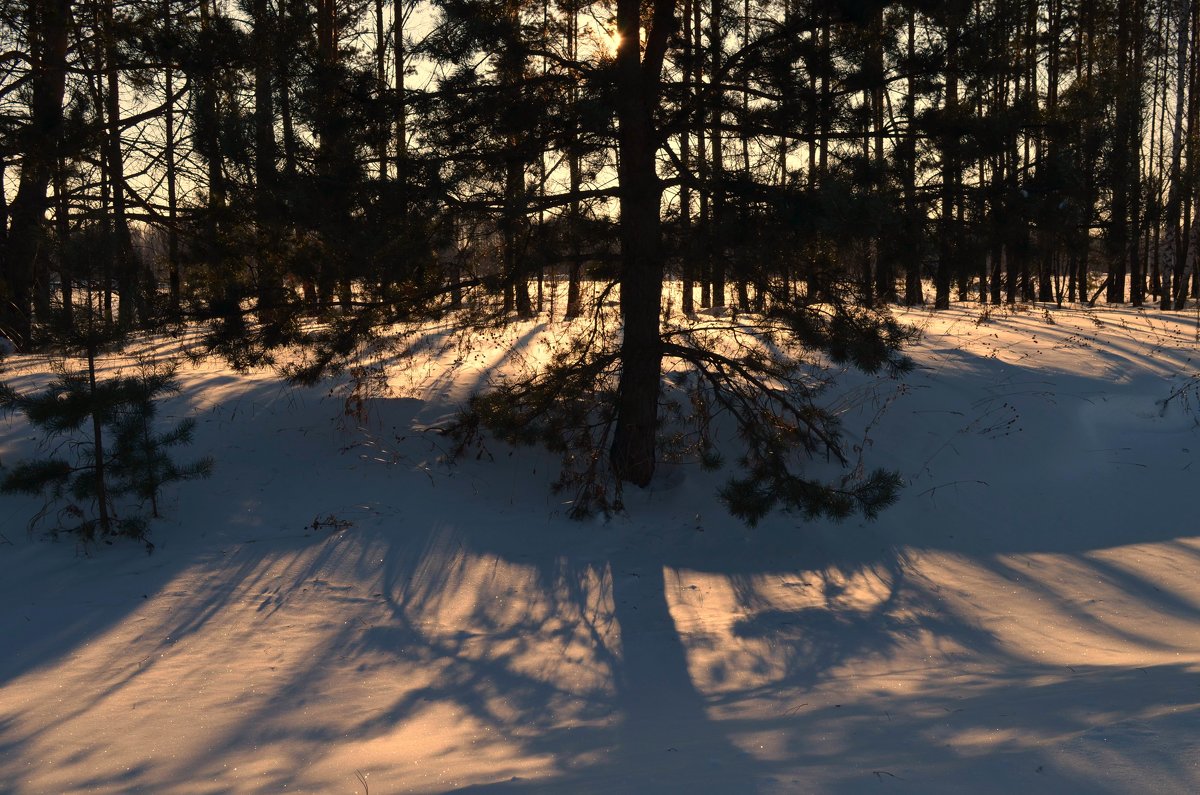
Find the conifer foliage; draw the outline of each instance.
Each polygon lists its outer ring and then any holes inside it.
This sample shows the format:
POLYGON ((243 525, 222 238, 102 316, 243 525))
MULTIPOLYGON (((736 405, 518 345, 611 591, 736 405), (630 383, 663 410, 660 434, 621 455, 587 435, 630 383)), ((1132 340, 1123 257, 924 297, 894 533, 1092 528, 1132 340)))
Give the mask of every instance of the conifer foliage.
POLYGON ((264 0, 0 0, 0 334, 22 353, 39 349, 95 294, 105 329, 161 328, 164 321, 208 321, 207 346, 237 369, 266 364, 305 384, 355 364, 362 347, 435 318, 475 330, 492 324, 567 321, 579 339, 540 371, 479 396, 459 426, 465 442, 485 430, 509 441, 542 443, 564 453, 564 485, 578 492, 577 510, 615 505, 622 485, 649 486, 659 463, 682 454, 713 464, 718 447, 742 466, 724 493, 732 510, 752 523, 773 507, 819 515, 873 514, 895 493, 895 477, 863 470, 842 453, 837 425, 823 413, 810 366, 821 361, 881 372, 902 370, 905 332, 888 319, 888 305, 931 303, 935 311, 960 303, 1148 304, 1180 311, 1200 298, 1200 0, 954 0, 942 3, 877 0, 410 0, 279 2, 264 0), (809 459, 845 464, 850 480, 820 474, 809 459), (738 444, 714 436, 731 417, 738 444))
POLYGON ((40 391, 23 395, 7 385, 0 385, 0 409, 20 414, 43 435, 46 458, 21 461, 3 471, 0 492, 44 495, 48 501, 31 523, 31 528, 56 509, 56 522, 50 532, 65 531, 76 535, 86 543, 121 536, 143 541, 150 552, 154 547, 148 538, 148 519, 159 516, 159 496, 164 485, 210 475, 212 460, 203 458, 183 465, 170 458, 171 448, 190 443, 195 421, 187 418, 163 430, 156 421, 161 400, 180 391, 174 368, 145 365, 138 374, 96 378, 95 345, 87 347, 87 369, 75 371, 60 365, 53 381, 40 391))

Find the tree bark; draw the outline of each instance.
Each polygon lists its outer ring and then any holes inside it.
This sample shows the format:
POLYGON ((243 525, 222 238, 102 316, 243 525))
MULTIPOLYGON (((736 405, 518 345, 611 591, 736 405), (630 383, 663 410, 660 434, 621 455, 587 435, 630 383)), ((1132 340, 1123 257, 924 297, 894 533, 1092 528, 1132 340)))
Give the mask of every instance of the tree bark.
POLYGON ((59 156, 53 177, 55 200, 55 225, 59 256, 59 269, 61 304, 61 325, 65 330, 73 327, 73 298, 72 275, 63 253, 63 249, 69 239, 70 233, 70 218, 66 182, 66 164, 63 158, 59 156))
POLYGON ((282 290, 281 277, 275 264, 276 250, 278 246, 277 221, 274 210, 276 198, 276 155, 273 68, 271 54, 272 29, 267 0, 254 0, 253 10, 254 74, 255 107, 254 112, 255 156, 255 193, 258 249, 256 289, 259 315, 262 320, 272 320, 282 290))
POLYGON ((1128 149, 1132 115, 1137 93, 1132 74, 1130 51, 1133 25, 1138 24, 1134 17, 1134 0, 1120 0, 1118 7, 1117 40, 1117 77, 1118 81, 1114 123, 1117 144, 1113 146, 1112 169, 1112 195, 1110 217, 1110 259, 1106 300, 1110 304, 1124 301, 1127 257, 1131 242, 1129 219, 1130 161, 1135 160, 1134 153, 1128 149))
POLYGON ((957 132, 958 96, 958 51, 960 19, 952 13, 947 20, 946 40, 947 52, 946 58, 943 132, 942 139, 942 184, 940 230, 941 236, 935 283, 935 309, 948 309, 950 304, 950 279, 956 253, 957 224, 955 219, 956 187, 958 176, 958 164, 957 151, 959 145, 957 132))
MULTIPOLYGON (((504 168, 504 204, 500 223, 503 251, 504 274, 508 282, 506 289, 505 312, 512 311, 514 305, 519 318, 530 318, 534 314, 529 292, 526 235, 528 197, 525 181, 529 155, 524 136, 530 134, 529 120, 509 106, 501 111, 506 137, 506 148, 503 154, 504 168)), ((504 10, 509 35, 500 43, 498 77, 510 103, 520 102, 526 90, 526 55, 518 38, 520 29, 519 4, 516 0, 506 0, 504 10)))
POLYGON ((9 209, 9 226, 0 279, 0 329, 20 351, 27 349, 32 339, 32 291, 38 269, 45 267, 47 253, 42 245, 42 228, 48 203, 47 190, 56 164, 62 128, 68 36, 71 14, 71 0, 45 0, 31 5, 29 24, 31 67, 30 121, 21 138, 23 155, 17 192, 9 209))
POLYGON ((655 469, 657 419, 662 355, 660 331, 661 297, 664 266, 662 251, 660 209, 662 186, 656 171, 655 155, 660 141, 651 115, 658 102, 663 57, 674 20, 675 0, 655 0, 644 55, 640 58, 641 10, 640 0, 617 0, 617 25, 620 38, 616 63, 619 166, 620 235, 622 260, 620 281, 623 336, 621 351, 622 366, 617 398, 617 417, 609 460, 618 479, 643 487, 650 483, 655 469))
MULTIPOLYGON (((581 224, 581 202, 579 196, 582 186, 582 154, 580 141, 579 89, 576 82, 572 80, 567 92, 569 106, 568 110, 567 151, 570 199, 566 231, 568 239, 568 274, 566 319, 574 319, 581 314, 580 282, 582 273, 581 224)), ((567 8, 566 35, 567 58, 573 63, 578 57, 579 11, 578 0, 571 0, 567 8)))
POLYGON ((145 298, 138 288, 133 259, 131 235, 126 212, 126 189, 124 169, 124 156, 121 126, 121 99, 119 71, 113 13, 113 0, 105 0, 103 7, 102 34, 104 45, 104 69, 106 82, 105 107, 108 129, 106 145, 106 155, 108 163, 108 175, 112 191, 112 218, 114 238, 114 264, 120 301, 118 307, 118 324, 125 329, 132 328, 139 317, 146 316, 145 298))
MULTIPOLYGON (((915 64, 916 10, 909 10, 907 29, 907 89, 905 97, 905 119, 907 128, 904 140, 903 189, 905 218, 913 240, 919 240, 922 221, 918 213, 916 197, 917 167, 917 134, 916 111, 917 76, 915 64)), ((924 303, 921 275, 921 258, 919 248, 909 248, 905 281, 905 305, 918 306, 924 303)))
MULTIPOLYGON (((871 91, 872 125, 874 134, 873 149, 872 182, 875 192, 882 191, 886 183, 885 174, 885 97, 886 77, 884 55, 885 32, 884 27, 884 10, 882 4, 876 12, 871 24, 871 66, 876 81, 871 91)), ((896 282, 892 257, 887 255, 885 240, 878 234, 873 242, 872 258, 875 266, 876 294, 879 300, 885 303, 894 303, 896 299, 896 282)))
MULTIPOLYGON (((179 318, 181 311, 181 281, 179 257, 177 218, 178 208, 177 165, 174 90, 174 70, 173 65, 169 60, 164 71, 166 104, 164 112, 165 135, 164 148, 166 170, 167 206, 168 222, 166 227, 169 304, 169 313, 172 318, 179 318)), ((174 26, 172 0, 163 0, 163 14, 164 22, 169 32, 174 26)))
MULTIPOLYGON (((702 0, 692 0, 694 45, 694 71, 693 82, 695 89, 692 123, 695 129, 696 141, 696 160, 698 184, 697 237, 708 243, 712 218, 710 197, 711 185, 709 177, 706 120, 705 109, 699 98, 703 90, 704 59, 702 15, 702 0)), ((703 252, 697 247, 697 260, 701 266, 700 281, 700 304, 703 309, 712 306, 710 274, 711 270, 711 246, 707 246, 703 252)))
POLYGON ((406 78, 407 58, 407 44, 405 36, 408 9, 412 0, 393 0, 394 16, 394 33, 396 95, 395 99, 396 115, 396 179, 399 185, 399 195, 400 201, 399 214, 402 219, 408 219, 408 131, 406 78))
POLYGON ((711 282, 711 298, 713 306, 718 308, 726 306, 726 266, 723 244, 725 217, 723 137, 722 129, 724 94, 720 87, 723 51, 721 20, 722 0, 712 0, 710 7, 709 25, 710 73, 710 87, 712 98, 709 138, 711 149, 710 172, 711 177, 708 262, 711 282))
MULTIPOLYGON (((205 64, 205 69, 200 79, 197 99, 196 144, 205 162, 208 185, 208 206, 205 213, 205 240, 202 244, 210 279, 222 273, 223 227, 221 219, 225 211, 226 195, 220 140, 220 120, 217 91, 216 63, 210 62, 205 64)), ((211 35, 213 13, 210 0, 200 0, 201 33, 206 36, 211 35)), ((230 291, 227 284, 217 288, 221 298, 225 298, 230 291)))
POLYGON ((1177 35, 1175 79, 1176 87, 1172 136, 1171 162, 1165 223, 1169 260, 1161 265, 1159 274, 1160 308, 1166 310, 1174 308, 1173 277, 1177 284, 1182 274, 1184 247, 1181 231, 1182 202, 1184 191, 1182 161, 1185 90, 1187 83, 1187 62, 1191 0, 1176 0, 1177 10, 1176 29, 1177 35))
MULTIPOLYGON (((692 201, 689 180, 692 157, 691 148, 692 131, 689 124, 684 123, 680 132, 680 159, 684 177, 679 187, 681 254, 682 312, 689 317, 695 314, 694 295, 694 276, 692 234, 692 201)), ((692 102, 692 60, 693 56, 692 37, 692 21, 693 5, 699 0, 685 0, 683 8, 683 55, 681 65, 683 102, 692 102)))

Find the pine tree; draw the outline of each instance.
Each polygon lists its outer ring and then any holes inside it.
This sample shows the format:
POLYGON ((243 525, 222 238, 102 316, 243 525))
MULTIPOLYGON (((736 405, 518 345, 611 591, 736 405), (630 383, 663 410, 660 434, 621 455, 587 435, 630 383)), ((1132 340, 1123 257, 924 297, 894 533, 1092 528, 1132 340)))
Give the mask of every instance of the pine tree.
POLYGON ((190 443, 195 422, 189 418, 161 431, 156 420, 160 400, 180 391, 174 367, 146 366, 134 375, 97 376, 97 355, 116 339, 93 324, 70 339, 81 348, 85 369, 72 369, 60 363, 52 381, 40 391, 26 395, 0 384, 0 410, 21 415, 43 435, 44 444, 51 453, 45 458, 23 461, 6 468, 0 481, 0 492, 42 495, 48 501, 31 522, 31 529, 55 507, 59 507, 52 532, 69 532, 87 543, 119 536, 140 540, 152 552, 146 508, 153 519, 159 516, 159 496, 164 485, 210 475, 212 459, 204 458, 180 465, 170 458, 170 448, 190 443))
MULTIPOLYGON (((714 416, 731 416, 736 423, 740 447, 739 468, 723 495, 731 511, 752 524, 774 507, 806 516, 840 517, 857 510, 872 516, 894 498, 899 483, 893 472, 850 473, 842 482, 828 484, 805 472, 808 456, 825 456, 845 464, 836 420, 820 408, 813 373, 822 371, 821 358, 871 371, 902 372, 909 364, 899 352, 909 333, 881 311, 854 306, 855 291, 831 271, 823 289, 800 296, 776 280, 775 257, 744 259, 737 280, 759 286, 761 314, 743 320, 735 316, 694 327, 664 322, 662 303, 666 255, 662 214, 663 181, 658 172, 657 155, 669 133, 659 120, 697 115, 712 120, 715 90, 693 94, 666 91, 665 56, 675 42, 676 3, 659 0, 645 20, 639 2, 617 3, 618 52, 611 79, 615 88, 609 107, 617 122, 620 264, 617 279, 622 324, 619 336, 596 327, 540 371, 476 398, 458 430, 463 443, 473 439, 482 427, 513 443, 540 443, 563 454, 564 474, 559 486, 575 490, 574 512, 619 507, 622 484, 644 487, 652 481, 658 461, 680 452, 715 466, 714 416), (670 361, 677 387, 664 392, 664 363, 670 361), (694 96, 699 107, 674 108, 694 96)), ((754 218, 755 234, 767 239, 808 241, 817 234, 834 241, 855 239, 853 219, 861 215, 862 197, 828 162, 818 192, 759 183, 772 178, 768 170, 745 169, 744 177, 711 186, 730 210, 754 218)), ((749 113, 742 112, 742 129, 721 109, 718 122, 708 127, 710 140, 750 132, 749 113)), ((721 64, 739 65, 747 56, 743 53, 720 59, 721 64)), ((714 291, 723 283, 720 275, 709 274, 714 291)), ((746 50, 767 46, 746 42, 746 50)))

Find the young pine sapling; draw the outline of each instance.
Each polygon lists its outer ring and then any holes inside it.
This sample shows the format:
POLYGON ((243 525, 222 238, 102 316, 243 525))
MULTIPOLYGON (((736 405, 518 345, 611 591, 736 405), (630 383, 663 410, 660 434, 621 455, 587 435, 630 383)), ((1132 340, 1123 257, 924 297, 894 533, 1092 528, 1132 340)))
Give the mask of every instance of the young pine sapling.
POLYGON ((207 457, 182 466, 171 459, 169 449, 190 442, 195 421, 186 419, 163 431, 156 428, 157 409, 162 398, 180 391, 173 367, 144 367, 137 375, 96 378, 96 345, 86 345, 86 370, 59 368, 53 381, 38 393, 20 394, 7 385, 0 385, 0 409, 21 414, 43 434, 51 455, 43 459, 22 461, 7 469, 0 478, 0 492, 40 494, 48 498, 45 507, 34 518, 31 526, 44 517, 51 507, 65 501, 56 531, 64 530, 76 534, 86 543, 119 535, 143 541, 152 552, 144 510, 149 507, 152 517, 158 517, 158 500, 162 487, 173 482, 209 476, 212 463, 207 457))

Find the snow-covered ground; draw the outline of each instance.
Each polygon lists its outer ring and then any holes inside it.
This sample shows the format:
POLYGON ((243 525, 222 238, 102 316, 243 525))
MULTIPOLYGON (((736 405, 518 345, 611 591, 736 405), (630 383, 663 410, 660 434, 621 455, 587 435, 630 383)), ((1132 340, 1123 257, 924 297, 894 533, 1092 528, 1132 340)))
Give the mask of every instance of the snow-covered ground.
MULTIPOLYGON (((919 367, 901 382, 847 375, 835 400, 870 465, 897 468, 909 482, 899 502, 876 522, 804 523, 778 514, 751 531, 728 518, 713 495, 722 474, 665 466, 653 489, 626 495, 627 513, 606 521, 572 522, 550 488, 556 462, 544 453, 489 445, 486 454, 446 466, 443 436, 418 430, 450 412, 481 374, 502 366, 509 340, 531 349, 555 326, 515 328, 441 351, 425 369, 401 362, 392 368, 393 396, 372 398, 347 418, 345 392, 282 386, 270 373, 236 375, 211 364, 181 370, 185 390, 168 412, 198 418, 197 442, 179 456, 214 456, 214 477, 172 488, 153 531, 154 555, 129 542, 81 553, 73 542, 27 539, 25 523, 39 501, 0 496, 0 791, 17 793, 434 792, 772 793, 813 792, 1200 792, 1200 417, 1198 317, 1149 311, 962 309, 902 315, 926 332, 912 352, 919 367)), ((36 450, 29 429, 16 419, 0 423, 0 460, 11 462, 36 450)), ((10 360, 4 378, 20 388, 36 385, 45 363, 10 360)))

